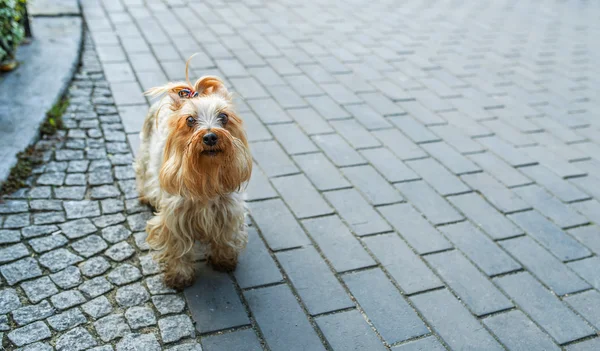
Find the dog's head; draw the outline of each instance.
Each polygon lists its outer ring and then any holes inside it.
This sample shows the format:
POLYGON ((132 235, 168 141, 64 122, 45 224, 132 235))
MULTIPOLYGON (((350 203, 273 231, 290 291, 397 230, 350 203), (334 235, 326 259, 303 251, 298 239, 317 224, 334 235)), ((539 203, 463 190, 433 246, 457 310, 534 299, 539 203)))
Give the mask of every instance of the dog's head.
POLYGON ((169 193, 200 200, 207 200, 239 190, 251 177, 252 161, 242 120, 234 111, 231 95, 227 90, 222 81, 215 77, 206 76, 197 80, 195 84, 185 83, 170 84, 148 90, 149 95, 166 95, 160 108, 169 108, 168 127, 168 137, 164 150, 163 162, 159 177, 162 188, 169 193))

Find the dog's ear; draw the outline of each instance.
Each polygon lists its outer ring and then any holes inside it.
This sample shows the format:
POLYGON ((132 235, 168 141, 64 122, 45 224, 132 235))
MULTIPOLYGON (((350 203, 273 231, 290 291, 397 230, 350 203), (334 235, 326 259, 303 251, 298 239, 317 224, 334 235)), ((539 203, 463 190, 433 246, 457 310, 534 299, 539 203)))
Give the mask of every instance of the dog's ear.
POLYGON ((231 96, 224 84, 218 77, 212 76, 204 76, 199 78, 194 85, 195 90, 197 91, 199 95, 206 95, 217 94, 229 100, 231 99, 231 96))

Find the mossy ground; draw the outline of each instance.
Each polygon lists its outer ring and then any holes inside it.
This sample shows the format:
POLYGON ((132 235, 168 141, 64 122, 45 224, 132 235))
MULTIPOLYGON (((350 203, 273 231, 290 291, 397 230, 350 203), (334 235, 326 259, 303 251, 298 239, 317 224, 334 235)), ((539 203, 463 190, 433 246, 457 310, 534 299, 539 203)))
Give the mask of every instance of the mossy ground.
MULTIPOLYGON (((17 155, 17 163, 11 170, 9 175, 6 181, 0 185, 0 197, 13 192, 25 186, 27 178, 31 175, 33 168, 41 163, 40 153, 32 145, 25 150, 21 152, 17 155)), ((46 119, 40 127, 40 133, 42 137, 54 135, 59 130, 64 128, 62 117, 69 105, 68 99, 63 98, 52 107, 47 113, 46 119)))

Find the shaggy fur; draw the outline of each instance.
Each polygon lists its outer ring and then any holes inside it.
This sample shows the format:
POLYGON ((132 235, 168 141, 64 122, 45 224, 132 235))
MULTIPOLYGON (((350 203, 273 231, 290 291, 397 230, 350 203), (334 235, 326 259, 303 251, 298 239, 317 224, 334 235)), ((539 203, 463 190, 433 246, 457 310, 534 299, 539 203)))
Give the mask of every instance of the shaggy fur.
POLYGON ((236 269, 238 254, 247 244, 247 233, 244 219, 246 211, 242 190, 251 177, 252 161, 242 121, 234 112, 230 95, 221 81, 215 77, 202 77, 193 86, 189 83, 172 83, 152 89, 146 94, 163 97, 150 108, 140 135, 141 144, 135 166, 137 185, 141 200, 154 206, 157 211, 147 224, 147 241, 153 250, 157 250, 156 258, 165 268, 165 284, 171 288, 181 289, 191 284, 195 276, 193 244, 197 240, 208 247, 208 262, 216 269, 228 271, 236 269), (211 146, 203 143, 203 137, 209 133, 214 133, 218 139, 216 144, 211 146), (193 98, 180 96, 183 89, 198 91, 198 96, 193 98))

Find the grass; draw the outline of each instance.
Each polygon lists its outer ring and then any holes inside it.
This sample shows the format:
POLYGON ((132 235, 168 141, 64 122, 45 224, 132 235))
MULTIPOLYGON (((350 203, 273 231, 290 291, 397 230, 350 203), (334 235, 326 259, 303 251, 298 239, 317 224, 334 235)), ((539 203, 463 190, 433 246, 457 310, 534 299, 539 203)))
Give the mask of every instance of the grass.
POLYGON ((62 117, 69 105, 69 100, 66 98, 61 98, 47 113, 47 117, 43 124, 41 125, 40 130, 41 136, 47 136, 53 135, 59 130, 64 128, 62 117))
MULTIPOLYGON (((31 175, 33 168, 41 163, 39 152, 36 152, 34 146, 29 146, 27 149, 17 154, 17 163, 11 170, 9 175, 6 181, 0 185, 0 197, 12 193, 21 188, 26 186, 26 180, 31 175)), ((64 128, 62 117, 70 103, 67 98, 61 98, 47 113, 46 119, 40 127, 40 133, 42 137, 54 135, 59 130, 64 128)))

